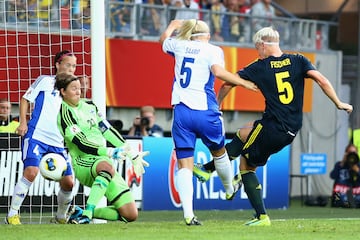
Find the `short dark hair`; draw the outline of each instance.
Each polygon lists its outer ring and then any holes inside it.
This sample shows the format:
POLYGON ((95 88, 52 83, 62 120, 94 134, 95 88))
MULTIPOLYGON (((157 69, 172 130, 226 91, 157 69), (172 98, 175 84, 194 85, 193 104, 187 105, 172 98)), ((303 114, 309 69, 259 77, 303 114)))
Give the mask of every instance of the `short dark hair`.
POLYGON ((56 75, 55 80, 55 88, 59 90, 59 92, 61 88, 62 89, 66 90, 67 86, 72 82, 78 80, 80 80, 76 76, 65 73, 60 73, 56 75))

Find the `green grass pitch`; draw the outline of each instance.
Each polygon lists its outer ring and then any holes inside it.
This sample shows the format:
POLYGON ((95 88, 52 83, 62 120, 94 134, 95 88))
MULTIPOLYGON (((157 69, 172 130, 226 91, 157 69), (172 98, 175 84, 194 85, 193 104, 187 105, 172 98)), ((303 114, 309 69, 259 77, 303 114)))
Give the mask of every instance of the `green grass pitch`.
MULTIPOLYGON (((268 227, 247 227, 242 224, 250 219, 253 211, 249 210, 223 211, 194 211, 199 219, 203 222, 203 226, 186 226, 182 220, 182 211, 140 211, 138 221, 126 224, 122 222, 109 222, 105 224, 75 225, 35 224, 24 224, 20 226, 11 226, 0 223, 0 239, 35 239, 39 240, 46 239, 123 239, 129 240, 156 239, 212 240, 251 239, 257 240, 266 239, 282 240, 295 239, 307 239, 311 240, 324 239, 355 239, 360 225, 360 209, 347 209, 324 207, 315 207, 301 206, 299 201, 292 201, 289 209, 283 210, 267 210, 272 222, 272 226, 268 227)), ((1 213, 1 218, 4 219, 5 215, 1 213)))

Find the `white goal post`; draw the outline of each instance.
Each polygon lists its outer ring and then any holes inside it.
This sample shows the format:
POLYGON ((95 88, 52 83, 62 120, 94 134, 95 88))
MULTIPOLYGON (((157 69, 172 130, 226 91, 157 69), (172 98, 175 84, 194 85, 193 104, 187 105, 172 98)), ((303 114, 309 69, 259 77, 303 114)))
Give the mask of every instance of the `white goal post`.
MULTIPOLYGON (((104 14, 99 16, 98 11, 104 8, 104 0, 83 0, 77 1, 53 0, 43 1, 39 0, 27 1, 0 0, 0 98, 8 99, 13 104, 12 115, 18 116, 18 104, 25 91, 38 76, 44 74, 54 74, 54 65, 53 60, 56 53, 63 50, 70 50, 76 55, 78 64, 75 74, 79 76, 89 76, 92 90, 95 86, 98 91, 89 93, 86 97, 92 97, 100 109, 105 112, 105 36, 104 32, 105 26, 99 28, 99 24, 104 23, 104 14), (97 13, 95 18, 97 22, 91 28, 90 13, 94 13, 96 8, 97 13), (97 80, 95 84, 91 81, 95 75, 97 80), (91 44, 95 40, 97 44, 91 44), (95 58, 96 62, 92 63, 95 58)), ((11 198, 15 184, 22 175, 23 168, 21 160, 20 145, 20 137, 14 134, 8 134, 0 133, 0 216, 5 217, 10 205, 11 198)), ((57 183, 45 180, 39 175, 32 186, 20 210, 21 218, 23 223, 47 223, 56 211, 56 196, 59 187, 57 183)), ((85 200, 85 195, 82 188, 77 181, 74 191, 76 195, 76 203, 83 207, 85 200)), ((123 167, 119 165, 117 170, 121 171, 123 167)))

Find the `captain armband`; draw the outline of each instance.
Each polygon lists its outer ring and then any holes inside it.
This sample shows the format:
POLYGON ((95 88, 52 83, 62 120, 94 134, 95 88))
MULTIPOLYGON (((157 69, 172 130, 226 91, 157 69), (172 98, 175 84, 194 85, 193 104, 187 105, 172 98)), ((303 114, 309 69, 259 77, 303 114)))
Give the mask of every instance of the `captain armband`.
POLYGON ((99 122, 98 125, 99 128, 102 133, 106 132, 109 128, 110 130, 111 125, 107 120, 103 120, 99 122))

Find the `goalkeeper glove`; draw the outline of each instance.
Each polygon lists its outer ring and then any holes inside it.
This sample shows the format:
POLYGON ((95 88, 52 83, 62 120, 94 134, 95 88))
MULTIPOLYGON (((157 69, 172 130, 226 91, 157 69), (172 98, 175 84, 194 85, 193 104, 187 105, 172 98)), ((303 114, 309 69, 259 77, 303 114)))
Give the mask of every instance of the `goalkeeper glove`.
POLYGON ((108 148, 108 156, 112 158, 113 159, 120 161, 124 161, 126 158, 126 153, 127 153, 125 149, 123 148, 108 148))
POLYGON ((131 150, 127 152, 127 155, 130 159, 133 165, 134 171, 137 177, 138 177, 145 173, 145 171, 144 167, 148 167, 149 165, 149 163, 142 158, 146 156, 151 152, 147 151, 141 152, 136 152, 131 150))

